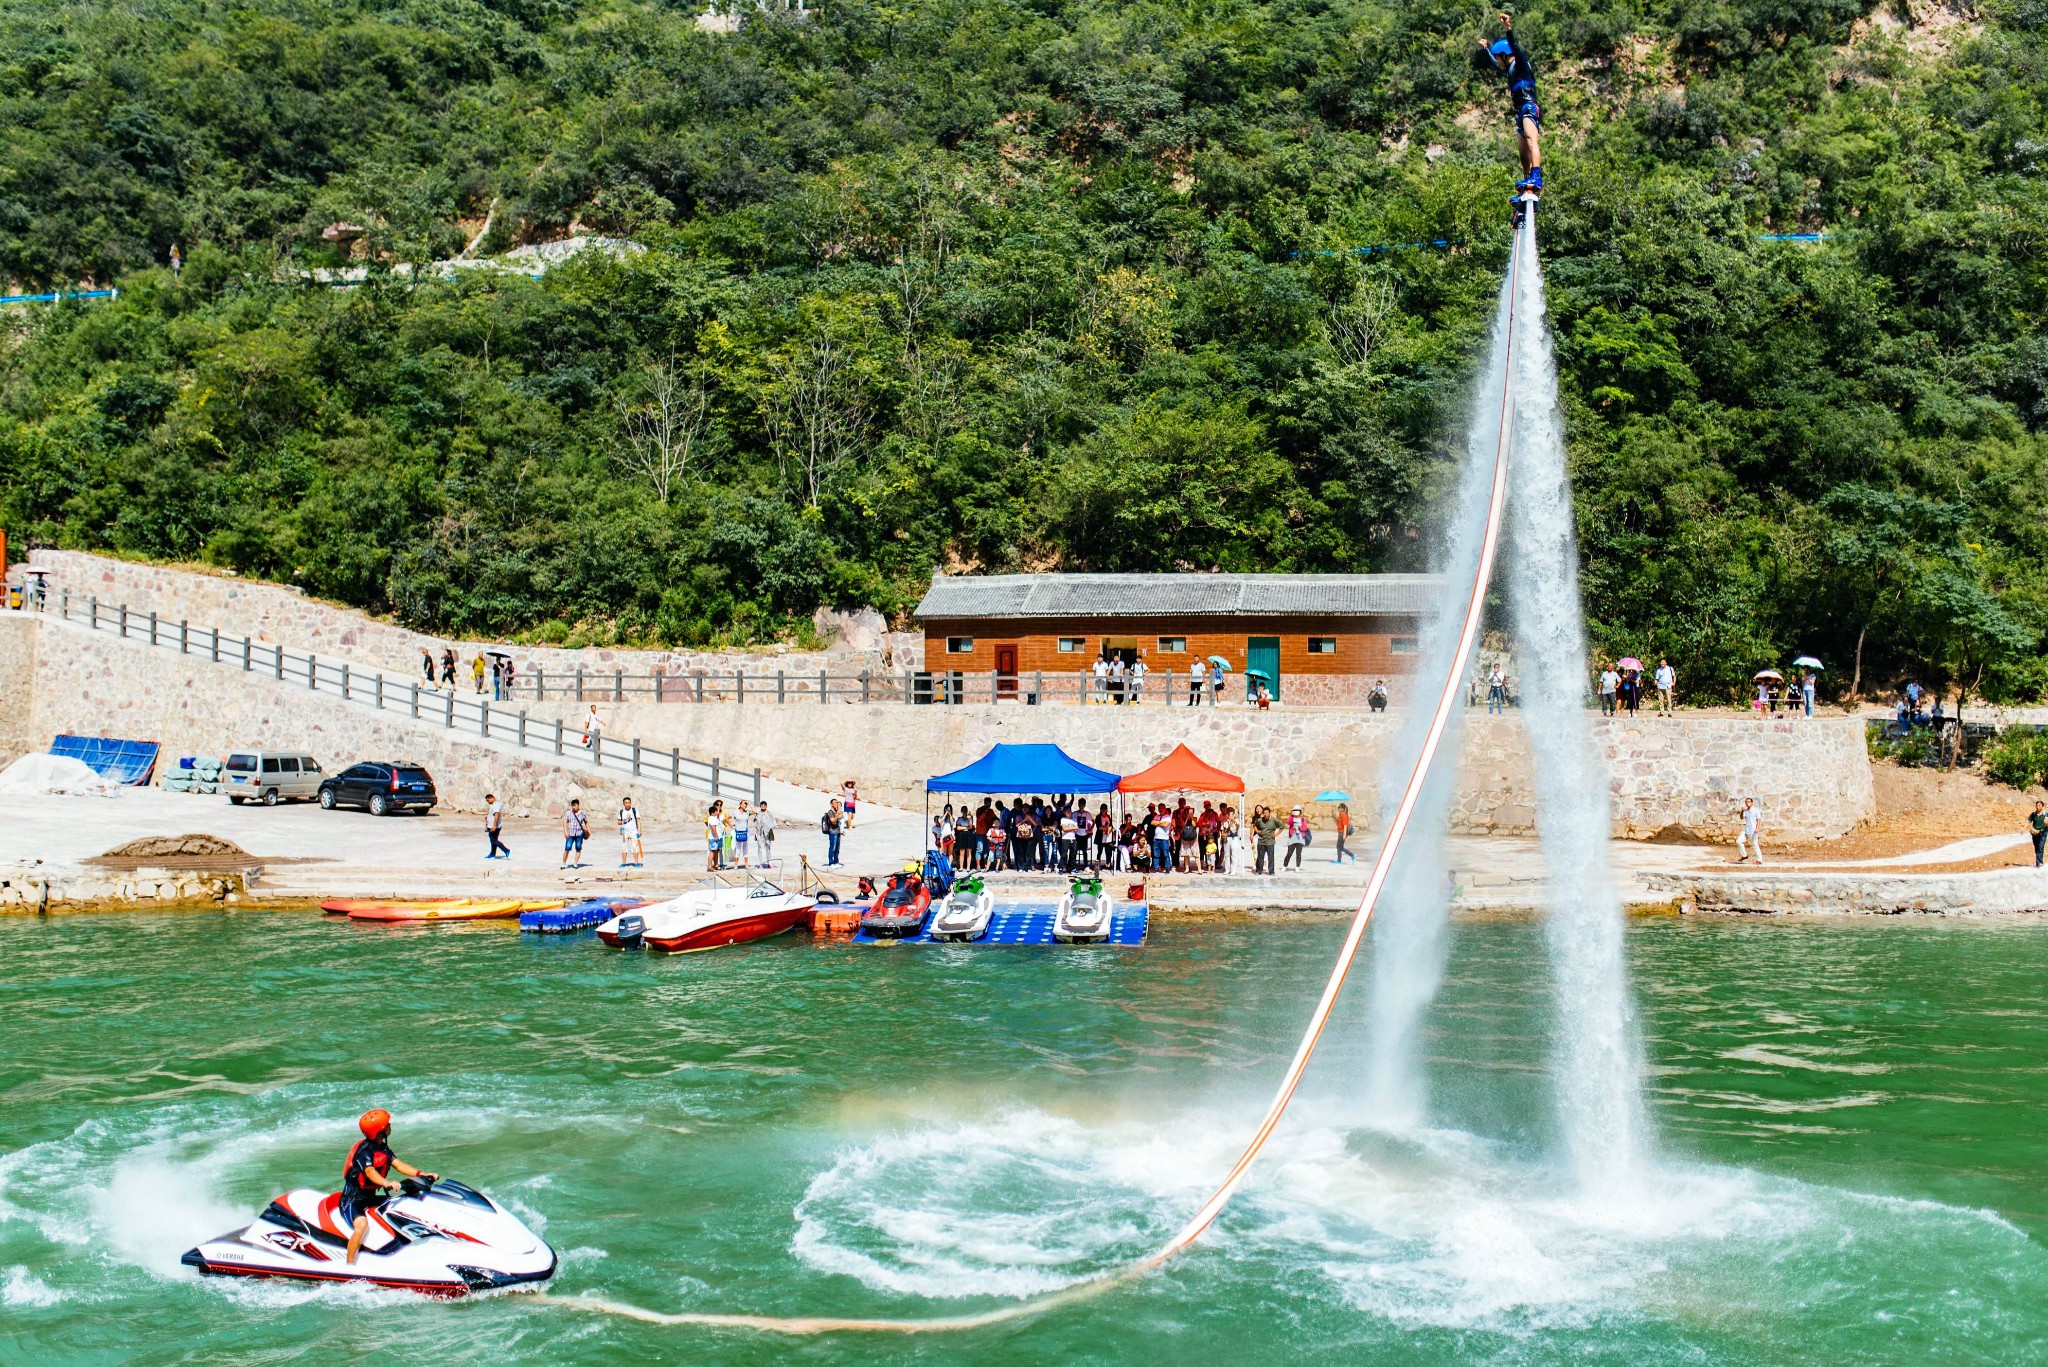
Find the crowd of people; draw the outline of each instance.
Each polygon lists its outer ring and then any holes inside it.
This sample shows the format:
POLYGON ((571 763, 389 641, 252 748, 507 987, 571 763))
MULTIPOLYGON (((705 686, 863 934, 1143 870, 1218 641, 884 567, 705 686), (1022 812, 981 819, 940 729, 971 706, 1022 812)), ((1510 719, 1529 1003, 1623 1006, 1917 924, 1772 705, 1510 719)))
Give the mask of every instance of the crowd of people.
MULTIPOLYGON (((498 651, 477 653, 467 665, 472 691, 480 695, 488 692, 493 701, 505 701, 513 696, 518 677, 516 664, 508 654, 498 651)), ((458 660, 453 647, 443 648, 438 663, 430 648, 421 647, 422 680, 427 688, 443 687, 451 693, 457 690, 458 660)))
MULTIPOLYGON (((1086 798, 983 798, 979 806, 947 804, 932 820, 931 843, 961 869, 980 871, 1214 873, 1250 872, 1274 875, 1276 850, 1286 849, 1279 867, 1299 867, 1316 830, 1300 805, 1283 816, 1270 806, 1257 805, 1245 816, 1229 803, 1204 798, 1198 806, 1184 795, 1176 803, 1150 802, 1117 816, 1103 800, 1091 810, 1086 798)), ((1347 804, 1339 807, 1335 820, 1337 860, 1357 857, 1345 848, 1352 826, 1347 804)))

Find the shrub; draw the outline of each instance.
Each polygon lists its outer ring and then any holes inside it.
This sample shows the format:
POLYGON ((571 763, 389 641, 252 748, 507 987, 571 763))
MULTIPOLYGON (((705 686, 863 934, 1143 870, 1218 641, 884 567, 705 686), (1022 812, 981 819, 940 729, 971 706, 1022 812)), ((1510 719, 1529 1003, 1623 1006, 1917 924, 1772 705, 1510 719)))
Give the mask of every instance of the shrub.
POLYGON ((2016 788, 2025 789, 2048 781, 2048 733, 2036 728, 2008 728, 1983 748, 1982 757, 1986 776, 1993 781, 2016 788))

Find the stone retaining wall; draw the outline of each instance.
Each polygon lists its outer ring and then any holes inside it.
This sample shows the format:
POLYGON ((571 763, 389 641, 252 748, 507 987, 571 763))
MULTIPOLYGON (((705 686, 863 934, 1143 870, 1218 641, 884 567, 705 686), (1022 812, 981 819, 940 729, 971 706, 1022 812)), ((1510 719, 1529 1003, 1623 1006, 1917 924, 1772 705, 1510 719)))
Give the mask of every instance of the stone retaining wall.
POLYGON ((1649 889, 1666 894, 1687 909, 1710 912, 1903 914, 1907 913, 1998 914, 2048 912, 2048 876, 2030 868, 1939 874, 1889 874, 1866 871, 1803 871, 1644 875, 1644 882, 1649 889))
POLYGON ((0 915, 79 910, 100 906, 147 902, 189 905, 241 901, 249 892, 253 878, 242 873, 155 869, 114 871, 74 865, 36 865, 0 866, 0 915))
MULTIPOLYGON (((1121 774, 1146 768, 1184 741, 1206 760, 1245 779, 1251 801, 1302 802, 1328 787, 1347 790, 1360 817, 1375 811, 1379 765, 1403 722, 1400 713, 1256 710, 1238 704, 1194 709, 1158 705, 1073 707, 736 704, 717 708, 628 702, 598 706, 608 729, 694 754, 718 753, 787 781, 835 790, 849 776, 871 797, 921 809, 924 776, 963 766, 998 742, 1055 742, 1084 762, 1121 774)), ((1604 753, 1612 786, 1615 835, 1641 839, 1678 825, 1703 838, 1731 841, 1742 796, 1757 797, 1770 835, 1784 840, 1838 836, 1874 813, 1874 798, 1861 721, 1852 717, 1767 721, 1738 718, 1644 718, 1588 718, 1604 753)), ((1526 736, 1518 716, 1468 713, 1453 827, 1464 832, 1532 833, 1536 802, 1526 736)), ((552 702, 532 705, 533 716, 577 722, 585 708, 552 702)))
MULTIPOLYGON (((50 582, 53 607, 62 591, 71 593, 73 614, 81 613, 88 598, 143 613, 154 611, 166 622, 190 621, 193 625, 352 661, 408 679, 419 675, 421 649, 431 649, 437 661, 444 647, 454 647, 465 685, 470 661, 477 652, 503 643, 427 636, 344 606, 305 596, 290 587, 188 568, 127 561, 84 552, 38 550, 32 560, 55 570, 50 582)), ((848 674, 865 667, 880 669, 921 668, 923 643, 919 634, 877 632, 857 614, 824 614, 828 624, 849 628, 850 646, 825 650, 702 651, 518 646, 515 651, 519 667, 571 674, 580 667, 597 676, 615 672, 683 674, 699 669, 729 673, 738 666, 752 673, 778 668, 848 674)))
POLYGON ((636 784, 630 777, 478 740, 276 681, 272 678, 53 621, 0 613, 0 659, 24 655, 35 662, 28 695, 34 700, 24 748, 46 749, 55 734, 67 732, 159 741, 166 757, 257 748, 307 748, 332 769, 368 758, 415 759, 433 773, 442 810, 481 811, 485 792, 497 792, 513 813, 558 811, 572 795, 599 811, 628 791, 651 819, 697 819, 706 802, 651 779, 636 784))

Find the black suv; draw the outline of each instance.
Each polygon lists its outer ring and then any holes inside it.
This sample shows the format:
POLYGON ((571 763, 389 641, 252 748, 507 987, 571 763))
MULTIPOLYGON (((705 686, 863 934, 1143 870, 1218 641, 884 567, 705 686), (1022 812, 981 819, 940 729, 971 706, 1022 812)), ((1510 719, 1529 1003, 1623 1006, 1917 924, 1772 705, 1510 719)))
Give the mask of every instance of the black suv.
POLYGON ((425 812, 435 805, 437 797, 432 778, 424 768, 412 762, 367 762, 354 765, 322 782, 317 789, 317 800, 321 808, 331 810, 338 806, 362 807, 379 816, 412 808, 425 812))

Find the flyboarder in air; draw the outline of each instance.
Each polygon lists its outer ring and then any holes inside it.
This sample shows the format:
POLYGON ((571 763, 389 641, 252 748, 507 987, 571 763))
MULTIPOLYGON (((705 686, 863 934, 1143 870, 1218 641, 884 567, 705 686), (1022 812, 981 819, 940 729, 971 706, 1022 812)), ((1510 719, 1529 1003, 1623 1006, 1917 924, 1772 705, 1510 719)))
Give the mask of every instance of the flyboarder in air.
POLYGON ((1490 45, 1488 54, 1494 66, 1506 76, 1523 169, 1523 178, 1517 182, 1513 205, 1513 223, 1519 228, 1526 211, 1526 204, 1535 200, 1543 188, 1540 149, 1540 127, 1542 112, 1537 99, 1533 63, 1514 37, 1511 16, 1502 12, 1499 17, 1505 36, 1490 45))

